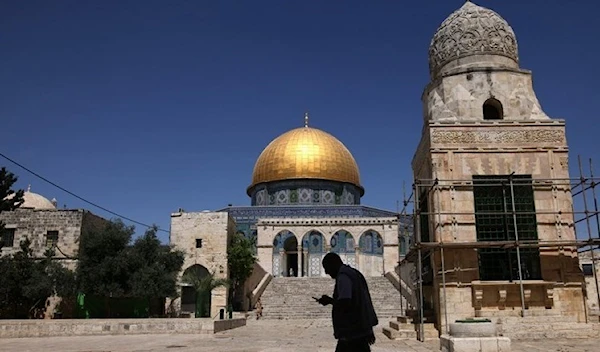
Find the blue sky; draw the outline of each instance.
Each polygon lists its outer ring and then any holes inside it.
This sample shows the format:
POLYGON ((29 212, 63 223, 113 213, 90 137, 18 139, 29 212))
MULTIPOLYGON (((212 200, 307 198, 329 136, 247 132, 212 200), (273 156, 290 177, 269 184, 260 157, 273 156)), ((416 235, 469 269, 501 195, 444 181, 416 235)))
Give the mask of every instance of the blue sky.
MULTIPOLYGON (((202 1, 121 1, 7 0, 0 2, 0 114, 4 128, 0 151, 76 194, 136 220, 169 229, 170 213, 181 207, 189 211, 222 208, 228 204, 249 205, 246 191, 257 156, 274 137, 302 125, 304 111, 311 111, 311 125, 333 134, 351 150, 359 165, 366 193, 361 203, 394 211, 401 197, 403 180, 410 187, 412 177, 410 162, 421 134, 422 118, 421 94, 428 81, 427 51, 431 37, 441 22, 462 4, 462 0, 410 1, 202 1)), ((509 21, 518 36, 521 66, 534 72, 534 88, 545 112, 552 117, 566 119, 572 171, 576 171, 576 155, 599 160, 596 140, 600 130, 597 111, 600 94, 595 85, 599 77, 597 25, 600 3, 587 0, 536 0, 520 1, 482 0, 477 3, 492 8, 509 21)), ((57 200, 71 208, 85 207, 102 216, 112 216, 91 207, 3 160, 0 165, 5 165, 21 177, 18 185, 57 200)))

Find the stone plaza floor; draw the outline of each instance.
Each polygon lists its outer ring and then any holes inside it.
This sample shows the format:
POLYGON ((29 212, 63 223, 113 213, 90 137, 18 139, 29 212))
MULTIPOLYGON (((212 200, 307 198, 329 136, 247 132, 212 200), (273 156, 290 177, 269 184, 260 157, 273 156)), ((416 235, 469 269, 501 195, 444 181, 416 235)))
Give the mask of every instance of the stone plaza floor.
MULTIPOLYGON (((248 320, 248 326, 212 335, 143 335, 121 336, 99 336, 32 338, 0 339, 0 352, 7 352, 126 352, 182 352, 201 351, 214 352, 221 351, 274 352, 278 351, 293 352, 308 352, 335 351, 335 345, 331 325, 328 321, 289 320, 291 321, 248 320)), ((589 340, 554 340, 532 341, 513 341, 512 350, 516 352, 600 352, 600 339, 589 340)), ((439 342, 431 341, 423 343, 416 341, 390 341, 381 332, 381 328, 377 328, 377 342, 371 349, 375 352, 393 351, 402 352, 422 352, 439 351, 439 342)))

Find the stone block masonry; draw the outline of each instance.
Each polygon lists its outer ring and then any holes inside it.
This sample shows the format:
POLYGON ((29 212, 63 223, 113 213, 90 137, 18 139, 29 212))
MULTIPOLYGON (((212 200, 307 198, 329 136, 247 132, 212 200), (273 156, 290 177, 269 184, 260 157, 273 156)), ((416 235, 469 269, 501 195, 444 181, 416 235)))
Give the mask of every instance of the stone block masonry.
POLYGON ((101 319, 77 320, 73 319, 57 320, 5 320, 0 323, 0 338, 13 338, 63 336, 113 335, 166 334, 211 334, 240 327, 246 325, 246 319, 239 318, 227 320, 197 319, 101 319))

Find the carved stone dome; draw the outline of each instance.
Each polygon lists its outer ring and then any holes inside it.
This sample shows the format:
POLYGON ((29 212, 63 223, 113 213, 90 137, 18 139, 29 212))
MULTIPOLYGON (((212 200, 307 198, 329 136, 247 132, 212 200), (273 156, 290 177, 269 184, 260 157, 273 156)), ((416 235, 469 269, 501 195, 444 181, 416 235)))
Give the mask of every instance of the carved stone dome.
POLYGON ((515 33, 506 20, 492 10, 479 6, 467 0, 463 6, 451 14, 440 26, 433 37, 429 49, 429 61, 430 73, 432 78, 438 77, 445 66, 453 61, 477 55, 502 57, 504 61, 500 60, 501 64, 518 67, 518 47, 515 33))

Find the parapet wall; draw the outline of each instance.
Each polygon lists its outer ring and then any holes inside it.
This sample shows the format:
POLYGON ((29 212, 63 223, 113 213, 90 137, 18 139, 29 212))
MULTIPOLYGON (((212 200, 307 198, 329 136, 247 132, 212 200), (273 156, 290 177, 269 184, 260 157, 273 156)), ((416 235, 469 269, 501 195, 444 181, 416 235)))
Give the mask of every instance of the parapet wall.
POLYGON ((0 338, 13 338, 63 336, 110 335, 170 334, 211 334, 247 325, 246 320, 242 318, 225 320, 199 319, 166 319, 87 319, 23 320, 8 320, 0 321, 0 338))

